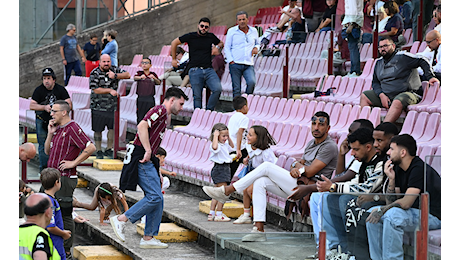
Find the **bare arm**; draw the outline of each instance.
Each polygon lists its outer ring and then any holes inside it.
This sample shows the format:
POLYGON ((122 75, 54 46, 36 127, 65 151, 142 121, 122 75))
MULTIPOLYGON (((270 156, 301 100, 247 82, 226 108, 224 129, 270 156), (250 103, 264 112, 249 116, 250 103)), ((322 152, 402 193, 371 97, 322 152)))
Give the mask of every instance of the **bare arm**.
POLYGON ((58 227, 57 226, 55 227, 48 227, 47 230, 51 233, 58 236, 62 237, 65 240, 70 238, 71 236, 71 231, 69 230, 62 230, 58 227))
POLYGON ((31 99, 29 109, 32 110, 39 111, 43 111, 50 112, 51 108, 52 107, 48 104, 49 105, 44 105, 38 104, 35 100, 31 99))
POLYGON ((137 127, 138 129, 138 133, 139 139, 145 151, 143 159, 140 160, 141 163, 144 163, 150 160, 152 151, 150 146, 148 129, 148 125, 147 121, 143 120, 141 120, 137 127))
POLYGON ((181 44, 182 42, 178 39, 180 38, 175 38, 171 43, 171 50, 172 62, 172 66, 177 68, 178 66, 178 62, 176 58, 176 52, 177 46, 181 44))
POLYGON ((64 50, 64 46, 60 46, 60 53, 62 60, 63 64, 66 65, 67 65, 67 62, 65 58, 64 50))
POLYGON ((93 143, 89 143, 76 159, 72 161, 69 161, 63 160, 60 162, 59 169, 62 170, 73 168, 75 167, 87 159, 90 155, 96 151, 96 148, 94 144, 93 143))
POLYGON ((77 45, 77 49, 82 58, 82 61, 85 62, 86 62, 86 58, 84 54, 84 52, 78 44, 77 45))

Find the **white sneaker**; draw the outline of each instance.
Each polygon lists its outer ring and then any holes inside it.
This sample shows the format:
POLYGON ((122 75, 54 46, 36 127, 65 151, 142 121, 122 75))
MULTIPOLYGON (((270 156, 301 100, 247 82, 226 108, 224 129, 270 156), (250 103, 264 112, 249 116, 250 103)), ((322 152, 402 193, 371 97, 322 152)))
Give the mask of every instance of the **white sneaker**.
POLYGON ((270 27, 266 30, 273 33, 278 33, 282 31, 277 27, 275 26, 271 27, 270 27))
POLYGON ((222 212, 222 215, 218 216, 217 215, 215 216, 213 221, 220 222, 227 222, 231 220, 231 219, 224 214, 222 212))
POLYGON ((252 222, 251 217, 247 216, 246 216, 243 214, 239 216, 238 219, 233 222, 233 224, 251 224, 252 222))
POLYGON ((220 202, 224 204, 228 200, 230 196, 225 195, 225 186, 214 187, 210 186, 204 186, 202 189, 207 195, 213 199, 215 199, 220 202))
POLYGON ((140 243, 140 248, 167 248, 168 246, 167 244, 163 243, 159 240, 153 237, 153 238, 149 240, 144 240, 142 237, 140 243))
POLYGON ((125 235, 123 234, 126 223, 118 220, 117 217, 120 215, 117 215, 110 218, 110 222, 116 236, 123 242, 125 242, 125 235))
POLYGON ((250 234, 246 235, 243 237, 242 238, 242 242, 262 242, 267 241, 266 236, 264 232, 258 230, 257 227, 253 227, 253 228, 250 234))

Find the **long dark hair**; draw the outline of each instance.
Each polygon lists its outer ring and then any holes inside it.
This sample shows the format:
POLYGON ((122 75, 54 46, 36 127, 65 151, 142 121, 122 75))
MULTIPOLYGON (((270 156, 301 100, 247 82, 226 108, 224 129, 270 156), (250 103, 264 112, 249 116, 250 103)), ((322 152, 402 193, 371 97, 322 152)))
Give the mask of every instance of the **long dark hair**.
POLYGON ((257 141, 253 144, 251 145, 259 149, 264 150, 268 149, 271 145, 276 145, 276 141, 274 139, 265 127, 260 125, 253 125, 251 128, 253 129, 257 137, 257 141))
POLYGON ((117 201, 118 191, 115 187, 111 186, 109 183, 105 182, 100 185, 97 191, 97 199, 101 207, 103 206, 101 200, 101 198, 106 198, 104 197, 109 196, 109 200, 110 200, 116 213, 117 214, 121 214, 121 210, 119 209, 117 201))

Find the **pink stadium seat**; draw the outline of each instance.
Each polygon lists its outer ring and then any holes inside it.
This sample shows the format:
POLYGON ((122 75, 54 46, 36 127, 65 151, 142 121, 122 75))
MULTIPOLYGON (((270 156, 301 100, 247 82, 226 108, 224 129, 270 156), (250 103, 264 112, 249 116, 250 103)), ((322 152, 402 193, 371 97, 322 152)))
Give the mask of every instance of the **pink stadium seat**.
POLYGON ((322 102, 320 106, 317 101, 313 100, 309 102, 307 109, 305 112, 303 119, 299 122, 303 125, 309 125, 311 118, 316 111, 316 107, 319 106, 320 108, 324 107, 324 102, 322 102))
POLYGON ((343 106, 339 117, 337 123, 329 130, 329 134, 333 139, 337 139, 337 133, 340 131, 344 131, 349 127, 348 120, 350 113, 352 109, 352 105, 348 104, 347 104, 343 106))
MULTIPOLYGON (((292 122, 296 122, 296 120, 295 118, 297 117, 302 100, 298 99, 291 101, 292 100, 293 99, 289 99, 288 102, 289 102, 290 100, 292 104, 291 106, 290 104, 290 109, 287 111, 283 112, 283 119, 280 119, 284 122, 288 121, 292 122)), ((308 100, 304 100, 307 101, 308 104, 308 100)), ((299 122, 301 120, 300 118, 299 122)))
POLYGON ((421 138, 427 126, 428 116, 429 118, 429 113, 425 112, 420 112, 414 125, 414 127, 411 133, 410 133, 415 140, 417 140, 421 138))
POLYGON ((373 107, 369 116, 368 120, 372 122, 375 128, 377 126, 381 123, 381 117, 380 119, 381 112, 381 108, 379 107, 373 107))
POLYGON ((366 107, 362 107, 359 115, 358 118, 363 119, 368 119, 371 111, 371 107, 369 106, 364 106, 366 107))
POLYGON ((422 136, 418 139, 417 138, 417 143, 430 142, 435 136, 438 128, 441 123, 441 114, 437 113, 432 113, 431 115, 430 113, 426 126, 425 131, 424 131, 422 136))
MULTIPOLYGON (((280 142, 276 145, 271 147, 271 148, 274 152, 276 156, 279 156, 281 150, 291 150, 295 145, 301 129, 302 128, 299 124, 294 124, 290 130, 288 131, 290 132, 284 131, 283 132, 280 142), (285 138, 283 137, 288 136, 285 138)), ((286 130, 286 126, 285 129, 286 130)))
POLYGON ((300 153, 303 153, 306 146, 306 143, 308 138, 311 134, 310 127, 306 126, 300 126, 300 131, 295 139, 294 145, 292 147, 279 150, 278 151, 279 155, 283 154, 290 157, 293 157, 300 153))
POLYGON ((430 113, 436 113, 434 112, 441 113, 441 89, 440 87, 436 95, 436 99, 434 100, 432 104, 426 107, 425 110, 426 111, 430 113))
POLYGON ((411 134, 412 131, 418 115, 418 112, 414 111, 409 111, 407 114, 401 130, 400 133, 401 134, 411 134))
POLYGON ((436 98, 437 93, 439 88, 439 84, 437 83, 432 86, 429 86, 428 82, 425 81, 421 83, 424 91, 424 94, 421 101, 418 104, 414 105, 410 105, 408 106, 408 110, 415 110, 419 112, 421 112, 425 111, 425 108, 429 106, 433 103, 436 98))

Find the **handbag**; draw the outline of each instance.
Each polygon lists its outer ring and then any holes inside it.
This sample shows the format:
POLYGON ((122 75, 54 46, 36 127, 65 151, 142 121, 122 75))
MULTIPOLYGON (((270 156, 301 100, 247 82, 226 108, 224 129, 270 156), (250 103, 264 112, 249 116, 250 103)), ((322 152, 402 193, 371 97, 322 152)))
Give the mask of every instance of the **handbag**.
POLYGON ((247 165, 239 172, 238 177, 240 179, 242 178, 248 173, 254 169, 252 166, 252 163, 250 159, 248 164, 249 165, 247 165))

